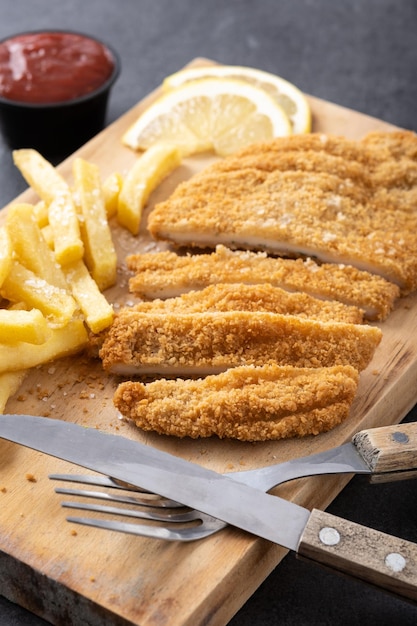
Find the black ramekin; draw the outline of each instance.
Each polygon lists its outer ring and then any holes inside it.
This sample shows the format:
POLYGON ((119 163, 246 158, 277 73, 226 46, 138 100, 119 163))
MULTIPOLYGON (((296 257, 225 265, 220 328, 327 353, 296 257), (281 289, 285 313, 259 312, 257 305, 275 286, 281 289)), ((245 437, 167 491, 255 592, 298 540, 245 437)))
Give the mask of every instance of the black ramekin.
POLYGON ((78 35, 96 41, 104 46, 110 52, 113 62, 113 71, 111 75, 100 87, 84 96, 62 102, 45 104, 21 102, 0 97, 0 127, 6 142, 11 149, 24 148, 35 148, 45 156, 49 157, 62 158, 70 154, 103 129, 105 124, 108 101, 111 89, 120 73, 120 60, 118 55, 110 45, 88 34, 75 31, 56 29, 20 32, 3 38, 0 43, 22 35, 48 33, 66 33, 78 35))

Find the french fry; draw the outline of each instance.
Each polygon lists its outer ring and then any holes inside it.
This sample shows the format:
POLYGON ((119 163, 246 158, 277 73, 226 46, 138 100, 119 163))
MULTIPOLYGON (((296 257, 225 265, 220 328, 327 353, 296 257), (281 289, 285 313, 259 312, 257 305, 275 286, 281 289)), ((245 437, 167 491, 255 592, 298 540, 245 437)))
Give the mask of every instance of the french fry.
POLYGON ((40 153, 33 149, 19 149, 13 151, 13 161, 27 182, 43 201, 48 205, 52 202, 57 194, 64 194, 68 189, 68 185, 51 163, 46 160, 40 153))
POLYGON ((32 205, 26 204, 17 204, 11 206, 8 211, 6 219, 6 228, 8 232, 12 243, 13 249, 19 260, 26 268, 32 271, 38 276, 45 279, 49 283, 65 290, 68 288, 65 277, 61 268, 56 261, 54 254, 48 246, 40 228, 35 220, 32 205))
POLYGON ((46 224, 48 225, 43 226, 41 230, 42 235, 49 249, 53 251, 54 249, 54 243, 53 232, 51 227, 50 224, 46 224))
POLYGON ((18 310, 0 309, 0 343, 6 343, 13 344, 21 341, 39 345, 45 342, 50 336, 51 332, 46 319, 39 309, 31 309, 30 311, 22 310, 18 310))
POLYGON ((57 261, 62 265, 69 263, 82 258, 84 251, 80 233, 77 211, 68 185, 52 164, 45 159, 35 149, 21 149, 12 151, 14 162, 27 182, 48 206, 48 218, 54 234, 54 250, 57 261))
POLYGON ((0 373, 23 370, 43 364, 58 358, 79 352, 87 345, 88 336, 82 319, 74 318, 63 327, 51 329, 51 336, 45 343, 38 345, 22 342, 17 343, 13 345, 0 343, 0 373))
POLYGON ((117 211, 119 194, 123 183, 123 178, 121 174, 116 172, 109 175, 103 182, 102 187, 107 217, 109 219, 116 215, 117 211))
POLYGON ((107 301, 105 297, 99 290, 97 284, 91 276, 86 266, 81 260, 64 269, 68 283, 71 285, 73 295, 79 306, 85 318, 87 324, 93 333, 98 333, 111 324, 114 316, 113 308, 107 301))
POLYGON ((17 392, 21 385, 27 373, 27 370, 20 370, 22 371, 9 372, 5 372, 0 375, 0 414, 4 413, 6 405, 9 399, 17 392))
POLYGON ((119 223, 133 234, 138 234, 143 210, 151 193, 167 175, 180 165, 181 161, 180 151, 175 146, 156 143, 139 157, 126 175, 119 195, 117 217, 119 223))
POLYGON ((12 243, 10 237, 7 231, 3 225, 0 229, 0 288, 10 271, 12 263, 12 254, 13 256, 12 243))
POLYGON ((48 207, 46 203, 42 200, 38 201, 33 207, 33 212, 36 222, 41 229, 49 224, 48 207))
POLYGON ((115 284, 116 278, 117 257, 113 243, 110 229, 108 223, 101 183, 99 169, 96 165, 77 157, 73 163, 73 171, 75 186, 75 192, 81 211, 80 227, 81 235, 84 245, 84 260, 99 288, 102 291, 115 284))
POLYGON ((13 259, 10 271, 3 283, 0 292, 3 297, 12 302, 25 302, 28 308, 35 308, 40 310, 47 319, 59 325, 64 325, 70 320, 77 308, 77 304, 72 296, 66 291, 48 283, 45 279, 39 277, 30 270, 26 268, 17 261, 13 259))
POLYGON ((48 214, 49 222, 53 232, 55 258, 62 266, 73 262, 82 258, 84 253, 84 249, 81 237, 76 208, 69 190, 61 195, 57 194, 49 206, 48 214))

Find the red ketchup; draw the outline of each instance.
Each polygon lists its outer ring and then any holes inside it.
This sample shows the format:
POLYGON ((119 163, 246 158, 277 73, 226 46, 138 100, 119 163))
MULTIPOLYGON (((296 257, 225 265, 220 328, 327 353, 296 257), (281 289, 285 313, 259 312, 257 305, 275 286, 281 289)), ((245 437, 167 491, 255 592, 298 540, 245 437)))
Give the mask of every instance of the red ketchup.
POLYGON ((49 104, 69 101, 86 95, 103 85, 110 77, 114 68, 114 62, 111 52, 102 44, 95 40, 82 35, 63 32, 41 32, 20 35, 8 39, 0 43, 0 97, 13 101, 34 104, 49 104))

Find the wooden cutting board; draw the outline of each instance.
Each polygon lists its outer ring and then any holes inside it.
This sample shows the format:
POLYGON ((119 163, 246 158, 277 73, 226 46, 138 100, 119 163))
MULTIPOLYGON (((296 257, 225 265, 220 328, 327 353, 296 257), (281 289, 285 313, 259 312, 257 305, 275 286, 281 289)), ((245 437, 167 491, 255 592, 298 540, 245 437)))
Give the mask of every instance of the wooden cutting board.
MULTIPOLYGON (((135 624, 143 626, 189 626, 226 624, 285 555, 284 549, 231 527, 205 540, 190 544, 162 542, 73 525, 65 521, 66 514, 47 474, 55 472, 83 472, 69 464, 0 439, 0 593, 55 624, 135 624)), ((142 432, 118 419, 111 400, 118 380, 104 375, 99 363, 78 356, 34 369, 6 408, 7 412, 51 416, 126 436, 167 451, 221 472, 258 467, 323 450, 349 440, 357 430, 399 422, 416 403, 417 357, 417 294, 400 301, 388 320, 381 324, 384 336, 371 365, 362 373, 359 390, 349 420, 329 433, 304 439, 253 444, 213 439, 198 441, 172 439, 142 432)), ((77 154, 98 164, 104 177, 115 171, 125 172, 136 156, 121 145, 120 136, 156 95, 156 91, 82 148, 77 154)), ((335 133, 358 139, 372 129, 393 130, 393 126, 339 106, 310 97, 314 131, 335 133)), ((301 479, 277 489, 275 493, 308 507, 325 508, 347 483, 348 477, 336 477, 301 479)), ((129 252, 157 250, 144 229, 136 239, 114 225, 120 267, 117 286, 109 292, 109 298, 117 305, 133 299, 127 292, 127 274, 122 265, 129 252)), ((166 197, 179 183, 210 162, 209 157, 194 157, 186 160, 151 197, 150 206, 166 197)), ((71 182, 71 157, 60 166, 61 173, 71 182)), ((35 195, 29 190, 19 197, 19 201, 36 201, 35 195)), ((192 64, 207 64, 207 60, 197 59, 192 64)))

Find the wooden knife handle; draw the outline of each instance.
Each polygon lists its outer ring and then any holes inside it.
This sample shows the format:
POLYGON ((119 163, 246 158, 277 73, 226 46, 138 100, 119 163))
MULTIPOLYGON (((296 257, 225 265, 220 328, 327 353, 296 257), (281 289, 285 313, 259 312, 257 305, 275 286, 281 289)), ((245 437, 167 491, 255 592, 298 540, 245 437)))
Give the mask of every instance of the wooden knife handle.
POLYGON ((353 443, 365 461, 373 472, 389 472, 401 470, 407 470, 417 468, 417 423, 405 423, 397 425, 375 428, 358 432, 353 438, 353 443))
POLYGON ((417 601, 417 544, 398 538, 318 510, 313 509, 300 541, 297 553, 301 556, 312 559, 317 562, 370 583, 409 600, 417 601))

